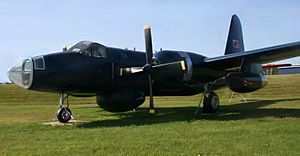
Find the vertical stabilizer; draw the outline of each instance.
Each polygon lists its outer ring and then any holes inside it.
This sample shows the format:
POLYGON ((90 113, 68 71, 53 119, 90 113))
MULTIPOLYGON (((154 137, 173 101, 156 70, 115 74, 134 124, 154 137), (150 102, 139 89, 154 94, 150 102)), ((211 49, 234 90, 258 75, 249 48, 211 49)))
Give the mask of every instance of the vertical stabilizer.
POLYGON ((244 50, 244 46, 242 30, 241 23, 237 15, 233 15, 231 19, 231 20, 228 37, 227 40, 225 52, 225 55, 234 53, 243 52, 244 50))

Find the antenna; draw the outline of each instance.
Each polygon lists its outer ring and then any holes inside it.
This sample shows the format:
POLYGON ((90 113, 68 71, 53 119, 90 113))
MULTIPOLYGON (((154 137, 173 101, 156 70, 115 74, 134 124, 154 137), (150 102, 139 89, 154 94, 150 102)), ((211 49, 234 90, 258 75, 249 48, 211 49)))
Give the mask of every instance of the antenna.
POLYGON ((62 52, 66 52, 67 50, 67 46, 65 45, 62 50, 64 51, 62 52))

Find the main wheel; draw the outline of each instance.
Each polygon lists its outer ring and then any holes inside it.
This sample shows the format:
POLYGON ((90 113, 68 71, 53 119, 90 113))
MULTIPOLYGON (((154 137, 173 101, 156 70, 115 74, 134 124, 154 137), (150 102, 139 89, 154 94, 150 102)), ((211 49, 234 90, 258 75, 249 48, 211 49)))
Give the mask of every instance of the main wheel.
POLYGON ((204 95, 203 108, 202 112, 205 113, 215 113, 219 108, 219 98, 216 93, 212 92, 209 92, 204 95))
POLYGON ((69 108, 63 107, 61 108, 57 111, 57 118, 59 121, 59 122, 63 123, 67 123, 71 118, 72 113, 71 112, 69 108))

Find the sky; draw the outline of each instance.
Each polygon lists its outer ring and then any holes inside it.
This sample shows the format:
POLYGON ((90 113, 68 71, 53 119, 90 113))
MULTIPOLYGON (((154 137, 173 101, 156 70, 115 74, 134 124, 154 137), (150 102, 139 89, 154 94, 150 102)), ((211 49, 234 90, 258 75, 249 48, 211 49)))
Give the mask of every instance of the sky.
MULTIPOLYGON (((64 45, 71 46, 82 40, 89 40, 98 42, 107 46, 113 47, 133 49, 144 51, 144 44, 143 25, 150 24, 152 28, 153 45, 155 50, 163 49, 174 50, 182 50, 197 53, 209 57, 213 57, 223 55, 225 47, 230 19, 233 14, 237 14, 241 21, 243 28, 245 49, 249 50, 293 42, 300 41, 300 1, 287 0, 253 0, 249 1, 243 0, 212 0, 208 1, 192 0, 128 0, 124 1, 118 0, 109 0, 105 1, 97 0, 53 0, 49 1, 29 0, 24 1, 16 0, 1 0, 0 6, 0 82, 9 82, 6 73, 8 67, 25 58, 61 51, 64 45)), ((283 61, 283 63, 287 62, 295 64, 300 64, 300 58, 283 61)))

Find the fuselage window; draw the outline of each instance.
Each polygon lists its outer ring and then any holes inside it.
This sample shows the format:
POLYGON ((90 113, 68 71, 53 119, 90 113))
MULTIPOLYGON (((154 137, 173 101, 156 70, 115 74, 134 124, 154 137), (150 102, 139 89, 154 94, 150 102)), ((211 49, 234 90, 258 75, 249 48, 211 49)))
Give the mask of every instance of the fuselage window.
POLYGON ((120 58, 123 59, 127 59, 128 57, 126 53, 122 52, 120 52, 120 58))
MULTIPOLYGON (((34 68, 37 70, 45 70, 45 62, 43 57, 42 56, 38 56, 33 58, 34 64, 34 68)), ((26 71, 26 68, 25 69, 26 71)))

